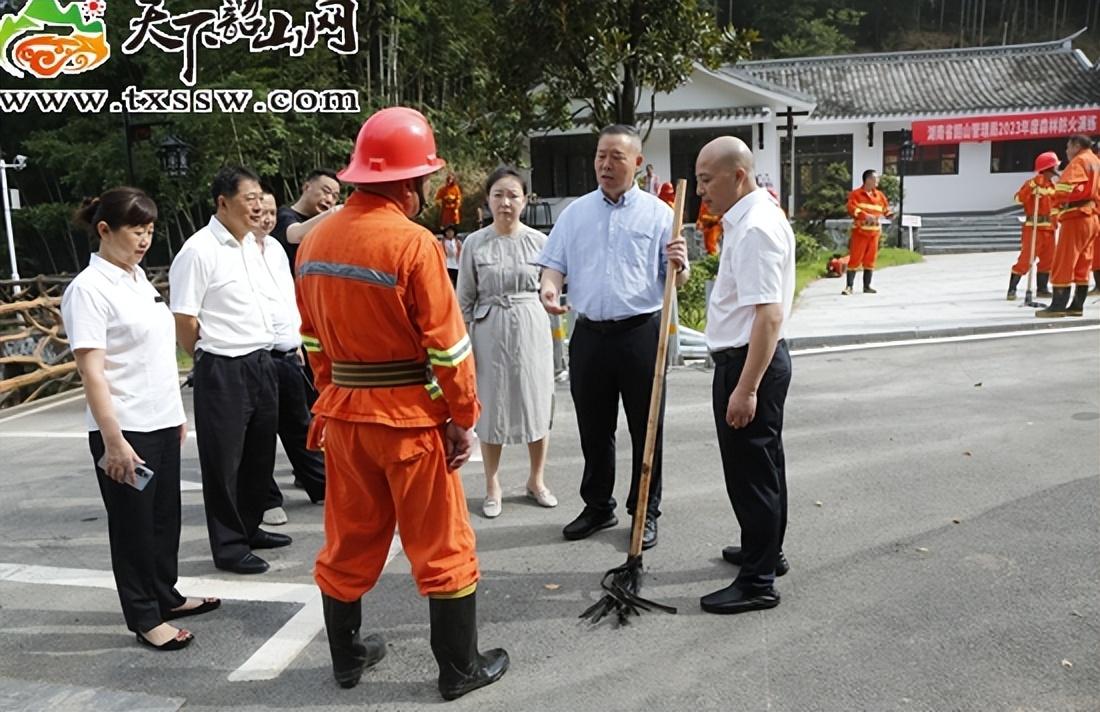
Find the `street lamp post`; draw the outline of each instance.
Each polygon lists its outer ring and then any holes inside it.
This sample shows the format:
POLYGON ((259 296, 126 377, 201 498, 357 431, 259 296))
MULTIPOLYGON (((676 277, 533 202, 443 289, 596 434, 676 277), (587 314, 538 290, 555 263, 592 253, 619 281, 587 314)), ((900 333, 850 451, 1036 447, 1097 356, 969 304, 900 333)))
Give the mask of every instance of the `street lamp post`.
MULTIPOLYGON (((6 163, 0 153, 0 195, 3 202, 3 209, 12 280, 19 280, 20 276, 18 272, 13 230, 11 222, 11 214, 10 199, 6 174, 6 169, 11 168, 19 172, 26 167, 27 157, 22 155, 16 155, 13 163, 6 163)), ((16 293, 18 293, 18 286, 16 286, 16 293)))
POLYGON ((902 239, 904 208, 904 184, 907 166, 914 158, 916 146, 912 141, 912 134, 910 130, 902 129, 901 134, 902 143, 900 147, 898 161, 899 187, 899 206, 896 224, 897 228, 897 247, 902 247, 902 239))

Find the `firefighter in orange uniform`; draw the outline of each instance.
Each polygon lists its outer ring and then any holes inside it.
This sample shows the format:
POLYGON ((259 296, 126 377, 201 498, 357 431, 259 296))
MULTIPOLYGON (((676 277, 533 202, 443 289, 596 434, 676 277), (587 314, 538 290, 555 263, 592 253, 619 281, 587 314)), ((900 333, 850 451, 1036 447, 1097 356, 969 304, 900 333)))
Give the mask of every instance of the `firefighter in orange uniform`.
POLYGON ((872 277, 881 233, 881 218, 894 216, 885 195, 877 189, 878 181, 877 171, 868 169, 862 175, 863 185, 850 192, 847 203, 847 212, 853 220, 849 246, 849 258, 846 287, 841 292, 845 295, 852 295, 855 274, 858 270, 863 269, 863 292, 870 294, 877 293, 871 286, 872 277))
POLYGON ((423 208, 425 177, 446 165, 436 154, 434 135, 425 118, 415 110, 396 106, 376 112, 362 126, 349 164, 338 177, 357 188, 342 209, 315 228, 297 256, 297 291, 304 345, 310 356, 319 393, 309 444, 326 450, 325 542, 316 560, 315 578, 323 594, 324 614, 335 678, 345 689, 356 686, 363 671, 383 658, 386 644, 377 634, 360 639, 361 597, 375 585, 384 567, 396 526, 420 593, 429 598, 431 647, 439 666, 439 691, 449 700, 500 679, 510 662, 504 649, 478 653, 475 593, 480 571, 458 468, 470 457, 473 427, 480 413, 470 343, 446 269, 442 249, 432 233, 409 220, 423 208))
POLYGON ((675 200, 675 188, 671 182, 665 182, 660 187, 658 197, 670 207, 674 208, 675 200))
POLYGON ((458 225, 461 221, 461 212, 462 193, 454 174, 448 174, 445 184, 439 188, 435 195, 435 202, 440 205, 440 228, 444 229, 447 225, 458 225))
POLYGON ((1025 219, 1021 232, 1021 250, 1018 258, 1011 270, 1007 299, 1016 300, 1016 289, 1022 277, 1028 274, 1034 257, 1038 256, 1036 296, 1051 296, 1049 289, 1049 276, 1054 257, 1056 218, 1053 214, 1051 198, 1054 192, 1054 179, 1060 160, 1055 152, 1045 152, 1036 157, 1034 167, 1036 176, 1028 180, 1015 194, 1015 201, 1021 204, 1025 212, 1025 219), (1036 215, 1036 199, 1038 199, 1038 209, 1036 215))
POLYGON ((1079 134, 1070 137, 1067 142, 1067 155, 1070 160, 1055 186, 1052 202, 1058 216, 1060 231, 1055 252, 1051 281, 1053 288, 1052 302, 1048 308, 1036 311, 1036 317, 1053 318, 1068 316, 1083 316, 1084 302, 1088 291, 1089 275, 1097 234, 1100 230, 1100 158, 1093 152, 1091 139, 1087 135, 1079 134))
MULTIPOLYGON (((1088 295, 1100 295, 1100 233, 1098 233, 1093 244, 1093 253, 1092 270, 1094 287, 1088 295)), ((1096 219, 1100 220, 1100 216, 1096 219)))
POLYGON ((708 255, 714 255, 718 254, 720 242, 723 234, 722 223, 722 215, 712 215, 708 210, 705 203, 700 203, 700 207, 696 223, 696 229, 702 231, 704 236, 704 246, 705 250, 708 255))

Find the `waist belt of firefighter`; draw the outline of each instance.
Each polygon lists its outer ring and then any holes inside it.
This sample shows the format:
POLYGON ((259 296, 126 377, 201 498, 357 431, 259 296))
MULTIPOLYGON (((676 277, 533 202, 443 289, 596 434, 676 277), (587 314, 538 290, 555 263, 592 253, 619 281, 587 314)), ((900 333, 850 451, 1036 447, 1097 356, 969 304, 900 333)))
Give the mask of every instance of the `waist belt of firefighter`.
POLYGON ((429 363, 425 361, 411 361, 369 362, 346 362, 336 361, 332 362, 332 384, 349 388, 377 388, 427 384, 431 382, 431 372, 429 363))
POLYGON ((1089 199, 1089 200, 1076 201, 1067 203, 1064 209, 1071 209, 1087 207, 1091 207, 1095 204, 1093 200, 1089 199))

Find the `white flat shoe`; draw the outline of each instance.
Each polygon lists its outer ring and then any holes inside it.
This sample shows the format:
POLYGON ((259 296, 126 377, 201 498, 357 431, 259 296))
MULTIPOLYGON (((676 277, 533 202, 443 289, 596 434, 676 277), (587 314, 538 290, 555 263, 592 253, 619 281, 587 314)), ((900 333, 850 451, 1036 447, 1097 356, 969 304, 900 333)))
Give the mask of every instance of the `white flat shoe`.
POLYGON ((527 490, 527 497, 536 501, 541 507, 552 508, 558 506, 558 501, 549 489, 544 488, 537 492, 530 489, 527 490))
POLYGON ((483 499, 482 508, 483 515, 488 518, 496 518, 502 513, 502 505, 500 499, 488 498, 483 499))
POLYGON ((289 521, 285 511, 282 507, 275 507, 264 512, 262 519, 263 523, 268 525, 275 526, 286 524, 289 521))

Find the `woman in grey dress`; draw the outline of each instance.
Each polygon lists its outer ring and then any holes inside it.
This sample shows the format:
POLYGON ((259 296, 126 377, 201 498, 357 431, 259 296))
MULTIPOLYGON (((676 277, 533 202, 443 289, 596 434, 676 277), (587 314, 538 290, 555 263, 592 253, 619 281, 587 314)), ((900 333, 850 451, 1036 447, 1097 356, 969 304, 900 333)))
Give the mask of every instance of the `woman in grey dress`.
POLYGON ((481 447, 486 478, 486 496, 482 507, 485 517, 495 518, 501 513, 502 491, 497 475, 503 445, 527 443, 530 461, 527 495, 543 507, 556 507, 558 501, 543 482, 553 404, 554 382, 551 327, 538 299, 539 268, 532 264, 548 238, 519 221, 527 200, 527 185, 516 169, 502 165, 489 177, 486 187, 493 223, 467 237, 461 254, 457 290, 458 300, 471 337, 476 365, 478 390, 483 409, 476 431, 481 447))

